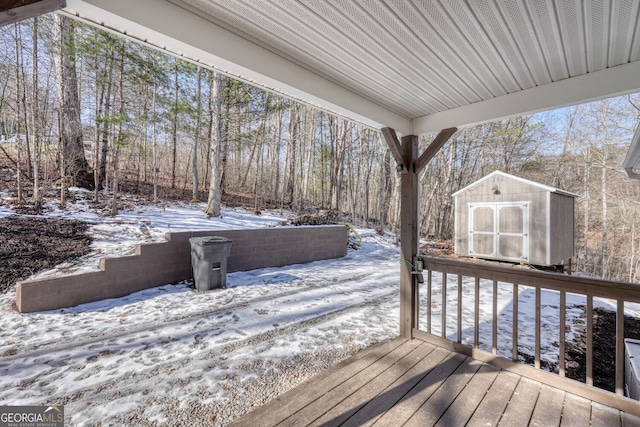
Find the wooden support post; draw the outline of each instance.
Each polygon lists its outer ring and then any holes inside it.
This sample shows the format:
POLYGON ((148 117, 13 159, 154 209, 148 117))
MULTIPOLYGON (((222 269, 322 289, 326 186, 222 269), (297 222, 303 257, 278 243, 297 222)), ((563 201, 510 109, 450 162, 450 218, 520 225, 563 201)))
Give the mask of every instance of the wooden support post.
POLYGON ((400 299, 400 335, 407 339, 412 339, 412 330, 417 324, 414 308, 417 303, 416 298, 416 292, 414 284, 415 276, 411 274, 413 261, 418 251, 418 176, 414 169, 414 165, 418 151, 418 136, 410 135, 402 138, 403 159, 404 167, 401 174, 401 230, 400 234, 401 244, 400 252, 401 260, 400 299))
MULTIPOLYGON (((401 241, 400 316, 400 335, 407 339, 412 339, 412 330, 418 326, 418 290, 416 280, 416 276, 412 275, 412 264, 418 252, 418 232, 419 210, 418 197, 419 193, 418 178, 418 173, 435 155, 455 132, 457 128, 443 129, 422 155, 418 157, 418 136, 412 135, 404 136, 400 145, 395 130, 390 128, 382 128, 382 134, 398 165, 402 166, 401 177, 401 228, 400 237, 401 241)), ((430 317, 427 327, 430 331, 430 317)))
POLYGON ((416 173, 419 173, 436 154, 441 150, 444 145, 451 137, 457 130, 455 127, 442 130, 430 144, 415 162, 414 169, 416 173))
POLYGON ((401 145, 399 141, 395 130, 391 128, 386 127, 381 130, 383 136, 395 160, 398 165, 404 165, 404 160, 401 145))

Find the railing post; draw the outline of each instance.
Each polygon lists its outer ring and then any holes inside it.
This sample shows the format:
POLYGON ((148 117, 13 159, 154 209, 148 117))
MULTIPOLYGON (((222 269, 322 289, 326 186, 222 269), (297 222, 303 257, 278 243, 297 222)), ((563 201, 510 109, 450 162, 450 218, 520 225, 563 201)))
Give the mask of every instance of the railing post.
POLYGON ((561 290, 560 295, 560 312, 559 353, 559 375, 564 378, 566 374, 565 370, 566 346, 565 342, 566 338, 566 292, 561 290))
POLYGON ((616 344, 615 363, 615 392, 620 395, 624 395, 624 301, 620 300, 617 300, 616 313, 616 336, 615 340, 616 344))
POLYGON ((519 310, 519 285, 516 283, 513 284, 512 311, 512 360, 516 362, 518 361, 518 324, 519 310))
POLYGON ((587 333, 586 342, 586 385, 593 386, 593 295, 587 295, 586 320, 587 324, 586 335, 587 333))

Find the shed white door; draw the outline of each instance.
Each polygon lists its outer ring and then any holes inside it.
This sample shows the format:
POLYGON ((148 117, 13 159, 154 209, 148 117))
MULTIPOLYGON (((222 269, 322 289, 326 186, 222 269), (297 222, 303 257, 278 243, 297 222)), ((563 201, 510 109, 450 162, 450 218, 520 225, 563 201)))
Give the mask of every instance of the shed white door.
POLYGON ((528 238, 529 226, 528 203, 493 203, 469 204, 469 255, 516 261, 527 261, 529 242, 528 238))

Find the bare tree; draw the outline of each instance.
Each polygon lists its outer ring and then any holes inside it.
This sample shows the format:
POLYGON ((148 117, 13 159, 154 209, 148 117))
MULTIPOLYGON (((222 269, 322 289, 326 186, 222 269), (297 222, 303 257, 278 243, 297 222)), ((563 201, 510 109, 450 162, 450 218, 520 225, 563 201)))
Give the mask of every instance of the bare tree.
POLYGON ((83 136, 80 118, 80 102, 78 92, 78 82, 76 70, 76 53, 74 43, 74 32, 71 20, 65 16, 58 14, 54 14, 54 36, 59 48, 54 58, 57 80, 57 84, 60 113, 60 136, 64 147, 65 173, 70 181, 66 184, 75 185, 92 190, 95 186, 94 178, 85 156, 83 136))
POLYGON ((220 100, 221 80, 220 74, 216 73, 211 96, 214 97, 213 106, 213 111, 211 123, 213 139, 211 146, 212 147, 211 166, 211 182, 209 188, 209 193, 206 211, 207 215, 217 217, 221 215, 221 198, 222 194, 221 185, 221 137, 220 118, 221 104, 220 100))
POLYGON ((198 200, 199 187, 198 164, 199 144, 201 120, 201 89, 202 71, 202 67, 198 66, 197 69, 196 100, 197 107, 195 112, 196 116, 196 124, 194 142, 192 157, 192 164, 193 186, 192 197, 193 201, 198 200))

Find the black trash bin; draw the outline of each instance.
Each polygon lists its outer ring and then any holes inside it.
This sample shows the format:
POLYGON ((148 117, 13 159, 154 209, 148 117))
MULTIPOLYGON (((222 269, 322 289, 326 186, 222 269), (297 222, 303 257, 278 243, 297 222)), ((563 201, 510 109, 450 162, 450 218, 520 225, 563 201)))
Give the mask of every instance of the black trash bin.
POLYGON ((226 287, 227 259, 231 251, 232 240, 219 236, 207 236, 205 237, 197 237, 188 239, 191 245, 191 256, 193 275, 196 289, 202 291, 226 287))

